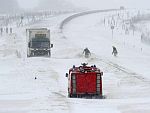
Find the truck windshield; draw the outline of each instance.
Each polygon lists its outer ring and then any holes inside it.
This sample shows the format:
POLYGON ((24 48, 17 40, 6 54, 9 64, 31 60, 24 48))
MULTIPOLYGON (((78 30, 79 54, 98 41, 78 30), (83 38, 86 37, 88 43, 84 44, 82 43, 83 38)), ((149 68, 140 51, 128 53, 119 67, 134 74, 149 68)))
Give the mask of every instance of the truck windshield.
POLYGON ((30 43, 30 47, 33 48, 50 48, 50 40, 47 38, 33 38, 30 43))
POLYGON ((32 42, 31 47, 32 48, 49 48, 50 46, 49 42, 37 42, 39 41, 35 42, 36 41, 32 42))

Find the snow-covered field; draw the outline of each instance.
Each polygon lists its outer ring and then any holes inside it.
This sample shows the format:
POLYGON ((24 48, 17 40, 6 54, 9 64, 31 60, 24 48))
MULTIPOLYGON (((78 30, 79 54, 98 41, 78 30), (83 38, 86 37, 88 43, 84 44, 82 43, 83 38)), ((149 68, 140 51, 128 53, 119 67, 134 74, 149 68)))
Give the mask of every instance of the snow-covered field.
POLYGON ((150 113, 150 79, 149 75, 150 73, 149 69, 150 65, 149 61, 150 59, 150 47, 141 43, 140 40, 140 32, 135 32, 134 36, 130 31, 130 35, 125 35, 119 24, 114 30, 113 39, 111 30, 109 26, 104 24, 102 20, 107 15, 104 13, 99 13, 97 14, 93 14, 77 18, 68 23, 64 28, 63 33, 60 33, 58 28, 61 21, 69 15, 62 15, 50 18, 28 26, 18 28, 14 28, 14 34, 0 36, 0 107, 0 113, 61 113, 59 112, 68 113, 132 113, 150 113), (84 62, 86 62, 90 65, 96 64, 104 73, 103 80, 103 93, 108 98, 99 100, 93 99, 71 99, 67 98, 67 79, 65 78, 65 74, 72 65, 79 65, 84 62), (47 27, 51 29, 51 40, 54 45, 51 58, 37 57, 39 58, 26 58, 26 44, 25 29, 31 27, 47 27), (85 47, 87 47, 91 50, 92 54, 91 58, 86 59, 82 56, 82 52, 85 47), (112 50, 112 45, 116 46, 119 53, 117 57, 113 57, 111 54, 112 50))

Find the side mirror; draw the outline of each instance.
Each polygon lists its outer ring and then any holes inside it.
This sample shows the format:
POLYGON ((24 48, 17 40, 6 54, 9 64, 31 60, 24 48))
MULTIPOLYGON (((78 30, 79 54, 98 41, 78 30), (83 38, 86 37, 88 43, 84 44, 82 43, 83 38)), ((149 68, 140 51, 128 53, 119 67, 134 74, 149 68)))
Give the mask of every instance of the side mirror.
POLYGON ((53 48, 53 44, 51 44, 51 48, 53 48))
POLYGON ((68 77, 68 73, 66 73, 66 77, 68 77))

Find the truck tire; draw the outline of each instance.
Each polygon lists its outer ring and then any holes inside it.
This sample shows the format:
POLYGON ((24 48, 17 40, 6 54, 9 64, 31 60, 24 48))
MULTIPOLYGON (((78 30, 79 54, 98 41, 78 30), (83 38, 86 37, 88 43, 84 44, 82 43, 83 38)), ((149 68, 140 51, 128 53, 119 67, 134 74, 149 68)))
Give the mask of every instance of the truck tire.
POLYGON ((32 50, 31 55, 32 56, 36 55, 35 54, 32 50))
POLYGON ((49 49, 48 54, 48 56, 51 57, 51 53, 49 49))
POLYGON ((68 97, 71 98, 72 98, 71 94, 68 93, 68 97))

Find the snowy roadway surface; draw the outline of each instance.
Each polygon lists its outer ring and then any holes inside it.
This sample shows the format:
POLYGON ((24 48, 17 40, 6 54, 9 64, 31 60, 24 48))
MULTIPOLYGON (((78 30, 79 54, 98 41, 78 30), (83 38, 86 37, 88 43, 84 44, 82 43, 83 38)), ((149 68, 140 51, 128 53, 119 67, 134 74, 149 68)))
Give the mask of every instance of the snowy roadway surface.
POLYGON ((14 28, 16 34, 6 35, 0 36, 0 107, 0 113, 150 113, 150 79, 149 75, 150 73, 149 69, 150 65, 150 47, 147 46, 140 43, 140 37, 137 31, 134 36, 132 34, 124 35, 124 33, 119 27, 114 30, 114 36, 112 40, 110 28, 106 25, 104 26, 101 20, 104 17, 105 13, 100 13, 98 14, 93 14, 77 18, 68 23, 65 27, 62 35, 58 30, 60 22, 68 15, 62 15, 50 18, 34 24, 33 25, 19 28, 14 28), (67 78, 65 78, 65 74, 72 65, 79 65, 84 62, 86 62, 90 65, 96 64, 104 73, 103 80, 103 92, 107 99, 71 99, 67 98, 67 78), (52 50, 52 57, 50 58, 43 57, 31 58, 26 58, 26 46, 25 29, 31 27, 47 27, 51 29, 51 39, 54 46, 52 50), (91 58, 86 59, 82 56, 82 52, 85 47, 87 47, 91 50, 92 54, 91 58), (113 57, 111 54, 112 50, 112 45, 116 46, 119 53, 117 57, 113 57))

